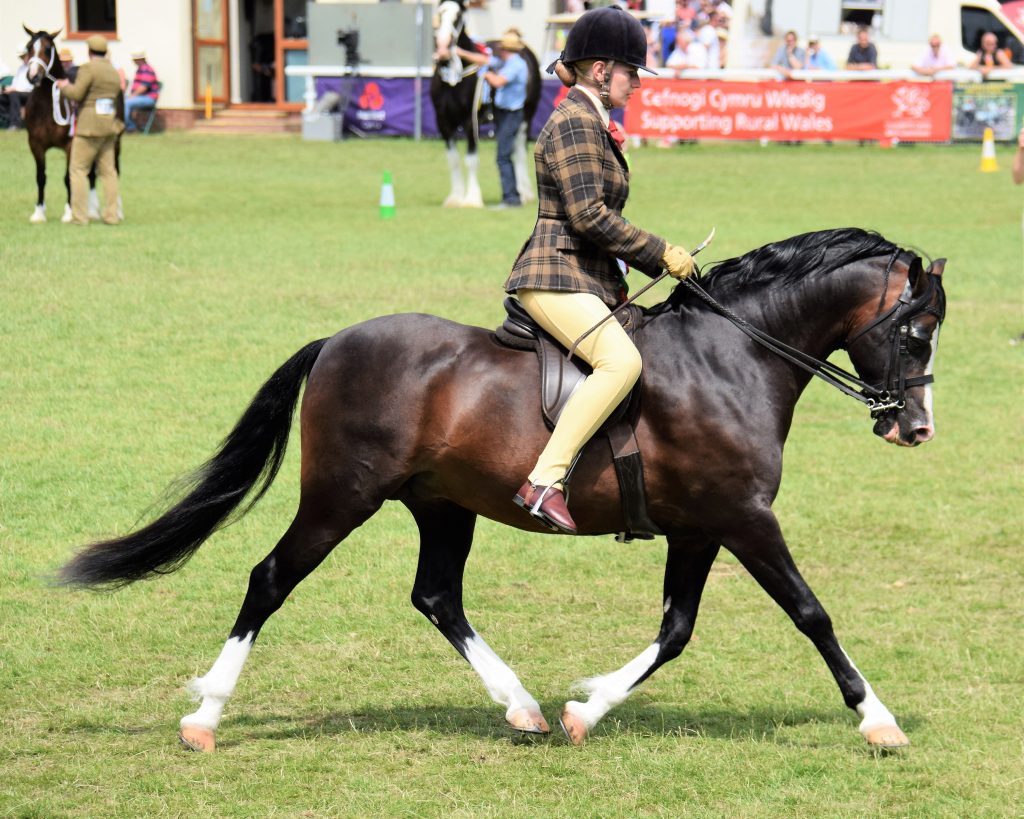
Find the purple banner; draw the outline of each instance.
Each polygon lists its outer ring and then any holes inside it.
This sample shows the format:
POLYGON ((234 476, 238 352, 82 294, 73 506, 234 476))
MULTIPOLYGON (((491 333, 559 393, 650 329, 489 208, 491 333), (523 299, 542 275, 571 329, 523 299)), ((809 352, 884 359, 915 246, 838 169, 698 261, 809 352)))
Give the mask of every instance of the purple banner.
MULTIPOLYGON (((367 135, 396 136, 412 136, 414 132, 415 79, 411 78, 378 78, 361 76, 357 77, 317 77, 315 83, 317 99, 329 90, 349 99, 344 118, 345 131, 352 133, 352 127, 367 135)), ((531 125, 530 137, 535 137, 546 122, 555 106, 568 92, 558 80, 544 80, 542 84, 541 99, 531 125)), ((425 76, 422 80, 422 134, 426 137, 439 137, 435 113, 429 96, 430 78, 425 76)), ((485 126, 480 129, 484 137, 492 135, 493 128, 485 126)), ((621 123, 621 111, 615 111, 616 117, 621 123)))

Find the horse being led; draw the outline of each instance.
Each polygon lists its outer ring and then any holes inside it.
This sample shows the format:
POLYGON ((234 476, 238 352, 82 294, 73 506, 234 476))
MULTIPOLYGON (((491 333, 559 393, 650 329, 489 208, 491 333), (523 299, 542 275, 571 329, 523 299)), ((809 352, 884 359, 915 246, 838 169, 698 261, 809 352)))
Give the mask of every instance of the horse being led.
MULTIPOLYGON (((52 147, 64 150, 66 159, 64 181, 67 194, 67 200, 61 222, 71 222, 69 165, 72 140, 70 103, 60 96, 54 81, 67 78, 63 66, 57 55, 56 39, 60 32, 34 31, 23 25, 30 38, 26 47, 30 56, 28 77, 34 88, 26 102, 24 122, 28 133, 29 146, 36 162, 37 204, 30 218, 31 223, 43 223, 47 221, 45 199, 46 171, 46 151, 52 147)), ((89 174, 89 217, 96 219, 100 218, 98 198, 95 187, 96 173, 94 165, 89 174)), ((116 104, 118 116, 123 120, 124 115, 123 95, 119 93, 116 104)), ((115 142, 115 168, 119 176, 120 135, 115 142)), ((119 215, 123 217, 120 200, 118 201, 119 215)))
MULTIPOLYGON (((549 435, 536 407, 539 369, 536 356, 498 345, 491 332, 420 313, 375 318, 303 347, 267 380, 214 457, 194 475, 184 499, 137 532, 86 547, 61 569, 62 581, 73 586, 111 588, 178 569, 248 496, 254 504, 268 488, 281 464, 301 386, 307 382, 301 410, 301 492, 297 514, 278 544, 251 572, 244 602, 218 660, 192 687, 202 705, 181 720, 181 737, 189 747, 212 751, 221 714, 261 628, 291 592, 339 543, 391 499, 405 504, 418 524, 422 543, 411 601, 472 665, 514 729, 546 733, 549 727, 535 699, 467 621, 462 604, 463 574, 478 514, 520 529, 547 531, 512 503, 516 477, 526 472, 549 435)), ((819 650, 845 701, 861 718, 859 730, 874 747, 903 747, 909 740, 837 640, 830 618, 798 572, 771 507, 781 482, 783 449, 796 403, 812 375, 754 343, 682 285, 664 303, 643 312, 635 337, 644 359, 644 398, 635 431, 644 456, 649 516, 667 537, 663 622, 656 640, 620 670, 586 680, 587 701, 566 703, 560 721, 575 744, 655 670, 681 653, 691 635, 707 575, 722 546, 731 552, 819 650)), ((734 314, 800 352, 821 360, 844 346, 861 379, 894 399, 875 408, 874 433, 891 443, 912 447, 933 438, 931 374, 945 302, 941 259, 929 265, 876 234, 850 228, 803 234, 719 264, 702 281, 712 296, 734 314)), ((582 535, 621 532, 624 522, 608 446, 585 447, 574 474, 572 510, 582 535)))
MULTIPOLYGON (((483 200, 478 179, 479 159, 477 148, 479 137, 478 115, 484 82, 477 64, 465 64, 455 51, 456 46, 466 51, 477 51, 477 46, 465 31, 464 8, 462 0, 442 0, 435 15, 435 70, 431 80, 430 93, 439 132, 444 140, 450 174, 450 193, 443 203, 445 207, 483 207, 483 200), (457 146, 459 128, 465 133, 467 143, 464 178, 457 146)), ((540 99, 541 84, 538 60, 528 47, 520 53, 528 67, 527 93, 524 108, 524 124, 517 135, 513 158, 520 197, 523 202, 535 200, 525 147, 530 125, 540 99)))

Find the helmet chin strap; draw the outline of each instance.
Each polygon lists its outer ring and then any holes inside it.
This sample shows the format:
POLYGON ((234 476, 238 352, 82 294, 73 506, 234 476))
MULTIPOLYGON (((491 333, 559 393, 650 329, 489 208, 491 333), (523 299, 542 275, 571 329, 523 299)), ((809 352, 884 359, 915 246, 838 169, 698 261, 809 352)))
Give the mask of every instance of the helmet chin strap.
POLYGON ((610 111, 614 108, 610 94, 610 85, 612 73, 615 65, 615 60, 605 62, 605 75, 604 80, 599 86, 599 97, 605 109, 610 111))

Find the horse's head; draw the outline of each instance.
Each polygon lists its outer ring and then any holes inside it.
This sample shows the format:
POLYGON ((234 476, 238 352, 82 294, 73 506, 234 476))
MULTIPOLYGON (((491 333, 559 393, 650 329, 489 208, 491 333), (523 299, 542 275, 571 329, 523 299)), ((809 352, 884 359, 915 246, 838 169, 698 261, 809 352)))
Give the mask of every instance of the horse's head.
POLYGON ((462 30, 464 9, 462 0, 442 0, 438 7, 433 19, 435 46, 435 62, 447 62, 451 47, 455 45, 462 30))
MULTIPOLYGON (((946 259, 935 260, 925 269, 916 254, 906 268, 906 279, 900 290, 898 274, 893 276, 892 287, 898 295, 890 308, 885 307, 887 293, 883 292, 876 315, 853 331, 846 343, 851 360, 862 379, 874 387, 872 417, 876 419, 874 432, 888 442, 903 446, 914 446, 931 440, 934 434, 931 384, 940 326, 945 314, 945 296, 941 278, 946 259)), ((888 262, 885 279, 886 285, 890 282, 889 273, 900 250, 888 262)))
MULTIPOLYGON (((53 77, 55 66, 58 73, 62 67, 57 55, 56 40, 60 33, 60 29, 52 33, 43 30, 33 31, 23 24, 23 28, 29 37, 26 49, 29 56, 29 63, 28 78, 33 86, 37 86, 46 76, 53 77)), ((57 76, 63 76, 62 72, 57 76)))

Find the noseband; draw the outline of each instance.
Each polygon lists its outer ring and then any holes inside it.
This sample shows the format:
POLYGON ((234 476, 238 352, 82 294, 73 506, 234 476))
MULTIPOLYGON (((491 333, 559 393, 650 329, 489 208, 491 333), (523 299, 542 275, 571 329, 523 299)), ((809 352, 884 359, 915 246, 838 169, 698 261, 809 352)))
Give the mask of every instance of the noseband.
POLYGON ((56 45, 51 41, 49 62, 44 63, 42 59, 35 54, 30 58, 28 66, 36 65, 42 69, 44 76, 52 82, 53 118, 58 125, 64 126, 69 124, 71 116, 70 105, 67 100, 61 100, 60 91, 56 83, 58 79, 50 73, 57 53, 56 45))
MULTIPOLYGON (((889 353, 881 383, 869 388, 870 394, 864 391, 872 417, 876 418, 887 411, 902 409, 905 405, 905 389, 933 383, 934 377, 930 374, 907 378, 905 372, 910 330, 910 321, 920 315, 929 314, 936 316, 940 323, 945 315, 942 306, 931 308, 930 303, 936 291, 935 275, 922 270, 926 278, 926 286, 923 293, 916 298, 913 297, 909 276, 898 299, 889 310, 881 314, 846 340, 842 347, 847 348, 858 339, 880 326, 886 326, 889 345, 889 353)), ((883 305, 890 271, 900 252, 898 248, 890 259, 886 269, 879 311, 883 305)))
MULTIPOLYGON (((882 382, 876 385, 870 384, 831 362, 819 360, 778 340, 757 328, 718 302, 691 276, 682 282, 713 310, 727 319, 754 341, 777 355, 867 406, 872 418, 877 418, 892 410, 905 407, 905 389, 931 383, 935 380, 931 374, 905 378, 905 366, 908 355, 909 322, 920 314, 931 313, 942 322, 944 307, 935 308, 928 306, 936 290, 937 275, 922 271, 927 277, 927 287, 919 297, 913 299, 909 277, 899 298, 892 308, 878 316, 842 344, 843 348, 888 320, 890 351, 882 382)), ((879 307, 883 306, 892 267, 902 251, 897 247, 888 262, 879 307)))

